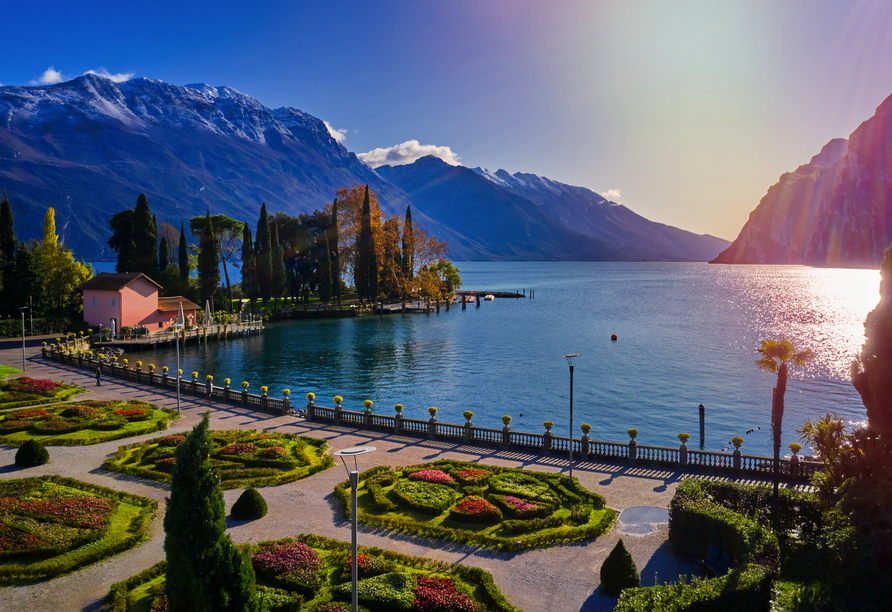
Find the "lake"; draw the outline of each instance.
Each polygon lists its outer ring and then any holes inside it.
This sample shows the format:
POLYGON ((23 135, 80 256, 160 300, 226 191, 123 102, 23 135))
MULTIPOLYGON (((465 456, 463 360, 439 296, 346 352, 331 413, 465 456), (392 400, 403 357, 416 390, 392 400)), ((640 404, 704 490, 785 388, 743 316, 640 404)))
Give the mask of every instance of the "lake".
MULTIPOLYGON (((463 423, 462 411, 472 410, 476 426, 501 427, 501 415, 512 415, 512 429, 542 433, 542 421, 554 421, 557 435, 569 434, 569 369, 563 354, 582 353, 574 362, 574 436, 580 436, 579 424, 591 423, 593 439, 627 441, 626 429, 637 427, 639 443, 677 446, 677 433, 691 433, 691 447, 699 446, 698 404, 706 405, 706 450, 723 450, 735 434, 744 437, 744 453, 770 454, 770 403, 776 376, 755 368, 756 350, 761 338, 787 336, 798 349, 811 348, 816 356, 805 368, 792 368, 786 398, 783 444, 798 440, 794 430, 807 418, 834 411, 853 424, 864 423, 865 409, 848 376, 851 360, 861 351, 864 318, 879 300, 879 271, 793 266, 731 266, 694 263, 517 263, 459 262, 465 290, 535 290, 535 299, 501 299, 437 314, 271 323, 262 335, 202 346, 188 345, 182 357, 182 370, 213 374, 218 385, 228 376, 235 388, 245 379, 256 393, 263 384, 277 397, 287 387, 298 405, 311 390, 321 405, 333 406, 332 396, 343 395, 345 408, 360 410, 364 399, 374 400, 374 411, 393 415, 393 405, 402 403, 406 417, 427 418, 427 407, 437 406, 439 421, 463 423)), ((143 362, 175 367, 173 349, 140 354, 143 362)))

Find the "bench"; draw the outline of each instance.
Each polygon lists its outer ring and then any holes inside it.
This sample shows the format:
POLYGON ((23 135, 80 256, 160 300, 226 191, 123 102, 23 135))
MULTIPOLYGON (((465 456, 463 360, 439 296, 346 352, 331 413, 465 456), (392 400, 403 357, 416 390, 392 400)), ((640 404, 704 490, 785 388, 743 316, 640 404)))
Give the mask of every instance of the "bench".
POLYGON ((697 562, 703 566, 706 571, 716 577, 722 576, 728 573, 729 571, 737 566, 737 562, 733 559, 729 553, 725 552, 721 549, 711 545, 708 550, 704 558, 697 562))

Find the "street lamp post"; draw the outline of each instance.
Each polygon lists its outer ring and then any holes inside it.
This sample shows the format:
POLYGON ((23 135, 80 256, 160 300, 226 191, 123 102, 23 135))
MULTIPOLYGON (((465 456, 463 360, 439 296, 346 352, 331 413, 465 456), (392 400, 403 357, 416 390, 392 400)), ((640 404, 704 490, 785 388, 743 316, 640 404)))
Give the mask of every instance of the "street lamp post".
POLYGON ((26 372, 25 357, 25 329, 24 318, 25 310, 29 310, 29 307, 24 306, 17 309, 20 310, 22 318, 22 360, 23 372, 26 372))
POLYGON ((573 382, 574 366, 571 359, 581 355, 580 353, 563 355, 568 361, 570 373, 570 412, 569 423, 570 433, 569 456, 569 484, 571 489, 574 488, 573 477, 573 382))
POLYGON ((180 362, 179 339, 179 329, 185 326, 179 323, 175 323, 169 327, 176 328, 175 339, 177 360, 176 371, 176 381, 177 403, 177 412, 180 413, 180 362))
POLYGON ((351 563, 352 575, 352 612, 358 612, 358 568, 359 564, 358 555, 357 532, 358 527, 357 522, 358 511, 357 506, 357 497, 358 479, 359 473, 356 458, 359 455, 370 453, 376 450, 376 447, 367 446, 363 447, 353 447, 337 451, 333 454, 342 458, 342 462, 349 475, 351 490, 352 532, 352 559, 351 563), (355 469, 351 471, 348 467, 344 458, 351 455, 354 459, 354 465, 355 469))

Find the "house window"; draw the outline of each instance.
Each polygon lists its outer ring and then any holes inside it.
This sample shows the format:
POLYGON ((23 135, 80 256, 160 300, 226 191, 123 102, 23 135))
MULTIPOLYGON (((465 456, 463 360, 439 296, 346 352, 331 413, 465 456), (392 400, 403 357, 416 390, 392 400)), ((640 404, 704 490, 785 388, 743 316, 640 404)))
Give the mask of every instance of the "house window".
POLYGON ((161 329, 163 328, 163 322, 159 322, 158 324, 158 328, 161 329))
POLYGON ((116 297, 112 297, 111 300, 111 306, 115 306, 116 297))
POLYGON ((95 307, 97 304, 97 300, 95 296, 93 296, 91 305, 95 307))

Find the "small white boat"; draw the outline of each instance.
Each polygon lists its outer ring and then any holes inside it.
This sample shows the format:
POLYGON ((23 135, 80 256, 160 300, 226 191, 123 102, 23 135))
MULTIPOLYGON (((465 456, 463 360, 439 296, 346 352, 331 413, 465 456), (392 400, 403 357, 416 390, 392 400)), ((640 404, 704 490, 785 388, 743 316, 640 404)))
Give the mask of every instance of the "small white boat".
POLYGON ((493 301, 494 299, 494 295, 490 294, 486 294, 484 298, 484 301, 493 301))

